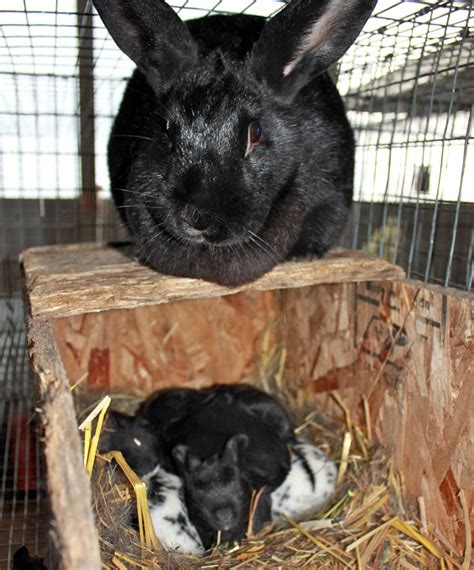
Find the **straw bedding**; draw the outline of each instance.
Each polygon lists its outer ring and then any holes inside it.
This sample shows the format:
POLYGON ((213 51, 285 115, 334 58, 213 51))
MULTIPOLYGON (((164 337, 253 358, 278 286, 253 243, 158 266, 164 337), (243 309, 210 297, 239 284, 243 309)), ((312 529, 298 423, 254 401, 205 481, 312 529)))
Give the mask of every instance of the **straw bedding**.
MULTIPOLYGON (((135 502, 132 489, 116 465, 105 461, 99 455, 93 475, 93 507, 96 515, 104 568, 122 569, 143 568, 178 569, 195 568, 207 569, 244 568, 299 568, 336 569, 343 568, 368 569, 405 568, 409 569, 462 568, 462 562, 445 541, 423 519, 423 505, 415 504, 404 497, 401 477, 393 471, 383 450, 375 445, 371 445, 367 436, 370 426, 355 425, 336 392, 332 397, 342 411, 340 421, 330 420, 318 411, 301 409, 290 395, 284 394, 287 404, 299 422, 297 433, 318 446, 339 465, 338 487, 335 494, 312 520, 299 523, 288 519, 285 528, 276 528, 274 524, 262 530, 257 536, 249 537, 239 545, 225 545, 215 548, 202 557, 185 556, 159 550, 154 552, 141 547, 137 531, 130 525, 134 514, 135 502)), ((123 396, 114 400, 114 408, 131 413, 135 411, 140 399, 123 396)), ((84 400, 80 406, 84 412, 84 400)))

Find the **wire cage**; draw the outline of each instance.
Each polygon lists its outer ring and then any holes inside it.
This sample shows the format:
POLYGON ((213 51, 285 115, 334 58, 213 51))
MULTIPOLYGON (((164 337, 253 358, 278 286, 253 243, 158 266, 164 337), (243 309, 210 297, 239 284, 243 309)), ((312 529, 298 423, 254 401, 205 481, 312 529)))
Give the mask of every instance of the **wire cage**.
MULTIPOLYGON (((45 552, 47 506, 42 485, 40 444, 35 436, 34 417, 21 305, 18 254, 27 247, 38 245, 123 239, 127 237, 111 201, 106 163, 106 141, 133 63, 116 47, 88 0, 4 0, 1 5, 0 72, 2 86, 0 101, 0 417, 2 428, 0 444, 1 516, 12 524, 0 526, 0 566, 9 568, 13 551, 21 544, 29 544, 35 552, 45 552)), ((354 206, 342 243, 348 248, 361 248, 405 267, 408 277, 471 291, 473 283, 474 209, 474 160, 473 131, 474 77, 474 14, 470 0, 381 0, 357 41, 333 71, 346 104, 357 142, 354 206)), ((269 17, 284 6, 283 0, 169 0, 183 20, 215 13, 247 13, 269 17)))

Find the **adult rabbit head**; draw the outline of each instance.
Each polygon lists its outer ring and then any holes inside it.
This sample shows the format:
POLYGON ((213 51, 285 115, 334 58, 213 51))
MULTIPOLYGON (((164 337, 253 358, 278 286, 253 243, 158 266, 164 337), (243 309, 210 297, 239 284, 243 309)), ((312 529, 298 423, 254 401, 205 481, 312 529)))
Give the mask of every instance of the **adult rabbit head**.
POLYGON ((135 240, 138 257, 162 273, 201 278, 232 287, 254 280, 274 266, 277 262, 294 255, 322 255, 337 241, 348 215, 352 197, 354 142, 342 102, 326 70, 351 46, 374 7, 376 0, 294 0, 268 22, 251 16, 218 16, 186 26, 163 0, 94 0, 95 6, 117 44, 138 66, 127 88, 109 143, 109 164, 115 200, 135 240), (243 56, 241 47, 250 33, 256 35, 261 27, 260 37, 243 56))

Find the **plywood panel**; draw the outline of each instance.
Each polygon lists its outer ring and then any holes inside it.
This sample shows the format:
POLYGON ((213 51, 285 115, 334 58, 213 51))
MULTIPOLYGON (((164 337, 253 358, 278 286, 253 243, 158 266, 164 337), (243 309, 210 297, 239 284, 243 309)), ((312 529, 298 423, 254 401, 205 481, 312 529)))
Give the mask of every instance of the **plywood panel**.
POLYGON ((58 568, 66 570, 73 569, 99 570, 101 566, 97 531, 91 508, 91 495, 89 483, 83 464, 80 438, 75 416, 73 403, 64 368, 60 359, 49 321, 33 321, 28 320, 28 331, 29 351, 35 373, 36 403, 42 428, 49 499, 54 522, 51 529, 52 545, 57 552, 60 559, 58 568))
POLYGON ((53 324, 57 344, 71 384, 83 379, 91 388, 109 391, 148 392, 168 386, 183 385, 199 387, 216 383, 237 382, 253 373, 264 333, 268 330, 274 335, 278 313, 279 293, 274 291, 261 292, 251 291, 217 298, 182 301, 154 306, 144 306, 131 310, 118 310, 54 319, 53 324))
POLYGON ((177 300, 216 297, 227 295, 243 290, 255 290, 259 291, 301 287, 318 283, 351 282, 384 279, 402 279, 405 272, 399 267, 382 260, 358 251, 334 250, 323 259, 294 261, 281 264, 253 283, 234 289, 195 279, 178 278, 160 274, 134 261, 123 247, 113 247, 109 245, 92 243, 66 246, 54 246, 29 249, 22 253, 21 261, 25 278, 25 285, 31 314, 36 317, 57 317, 159 304, 177 300))
POLYGON ((460 489, 464 489, 469 508, 473 507, 474 455, 474 354, 473 296, 457 291, 425 286, 415 282, 383 282, 361 284, 321 285, 316 289, 286 291, 285 296, 288 324, 289 360, 286 375, 288 382, 299 381, 301 390, 310 398, 326 399, 327 390, 338 389, 354 415, 362 421, 362 397, 368 398, 375 435, 391 450, 395 467, 403 474, 408 492, 417 497, 424 496, 428 517, 453 543, 461 547, 464 541, 463 514, 458 496, 460 489))

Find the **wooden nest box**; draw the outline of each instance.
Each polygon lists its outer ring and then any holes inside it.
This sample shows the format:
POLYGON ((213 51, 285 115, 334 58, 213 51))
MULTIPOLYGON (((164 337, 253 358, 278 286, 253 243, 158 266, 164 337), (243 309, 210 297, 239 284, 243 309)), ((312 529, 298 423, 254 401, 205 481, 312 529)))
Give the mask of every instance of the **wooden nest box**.
POLYGON ((25 251, 21 258, 24 273, 30 355, 35 373, 38 401, 43 426, 48 482, 60 568, 100 568, 98 541, 90 503, 89 483, 82 465, 82 451, 70 386, 83 381, 90 389, 108 393, 125 392, 148 393, 167 386, 204 386, 216 383, 230 383, 258 376, 262 350, 276 354, 285 348, 284 368, 278 379, 307 403, 328 399, 329 392, 336 389, 354 418, 370 423, 371 436, 381 441, 393 457, 393 466, 402 473, 407 492, 415 498, 423 497, 427 517, 458 550, 464 549, 465 533, 459 493, 463 488, 468 505, 472 506, 473 468, 474 336, 472 295, 406 280, 401 268, 358 252, 336 251, 323 260, 284 263, 251 285, 231 290, 207 282, 163 276, 129 259, 119 247, 86 244, 69 246, 36 248, 25 251))

